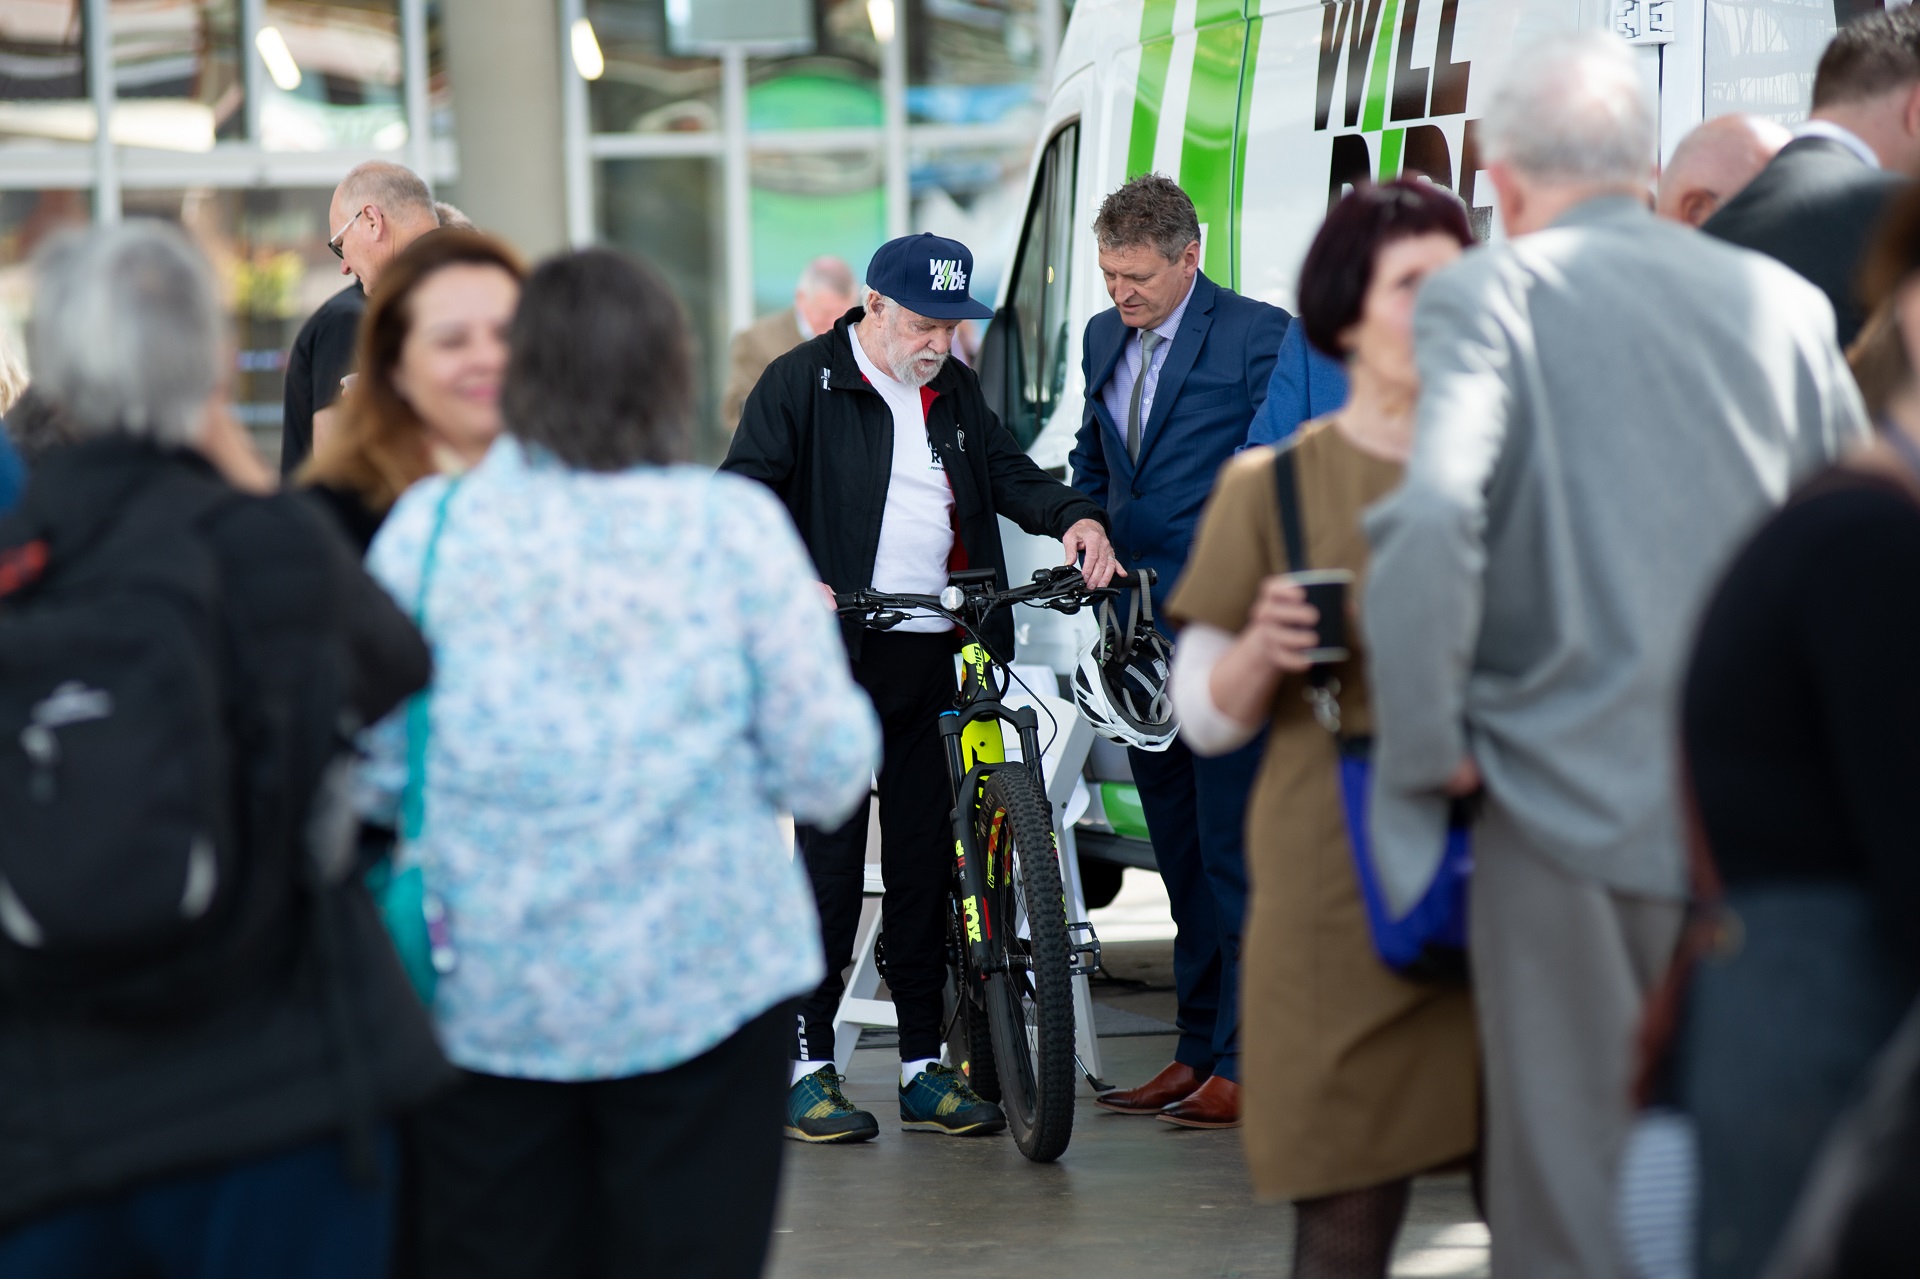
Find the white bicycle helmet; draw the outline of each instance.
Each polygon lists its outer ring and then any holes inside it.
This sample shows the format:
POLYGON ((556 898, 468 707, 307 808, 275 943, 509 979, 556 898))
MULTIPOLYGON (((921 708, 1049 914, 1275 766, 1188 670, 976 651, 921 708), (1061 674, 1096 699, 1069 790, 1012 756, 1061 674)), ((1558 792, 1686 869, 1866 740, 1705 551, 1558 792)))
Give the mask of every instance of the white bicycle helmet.
POLYGON ((1153 626, 1150 591, 1142 584, 1127 591, 1127 614, 1123 623, 1112 599, 1103 600, 1095 611, 1100 630, 1091 648, 1081 657, 1073 677, 1075 701, 1096 732, 1108 739, 1151 752, 1165 751, 1179 731, 1168 690, 1172 648, 1153 626))

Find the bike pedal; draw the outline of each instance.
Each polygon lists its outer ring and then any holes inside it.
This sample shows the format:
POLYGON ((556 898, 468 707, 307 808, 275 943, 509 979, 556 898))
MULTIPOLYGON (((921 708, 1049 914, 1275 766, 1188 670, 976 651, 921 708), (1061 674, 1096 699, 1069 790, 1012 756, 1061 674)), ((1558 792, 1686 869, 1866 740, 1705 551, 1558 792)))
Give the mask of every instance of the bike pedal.
POLYGON ((1074 959, 1070 970, 1074 976, 1092 975, 1101 965, 1101 946, 1091 922, 1082 921, 1067 923, 1069 953, 1074 959))

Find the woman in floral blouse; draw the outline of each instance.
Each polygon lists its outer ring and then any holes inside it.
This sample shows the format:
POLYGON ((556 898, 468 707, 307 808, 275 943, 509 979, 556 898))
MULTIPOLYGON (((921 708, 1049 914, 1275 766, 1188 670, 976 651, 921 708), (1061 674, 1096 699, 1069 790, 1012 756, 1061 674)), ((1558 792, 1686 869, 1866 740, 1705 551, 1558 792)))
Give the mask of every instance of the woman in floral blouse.
MULTIPOLYGON (((780 811, 824 827, 842 821, 868 789, 879 738, 801 544, 779 503, 754 483, 686 465, 694 381, 686 318, 656 274, 612 252, 591 251, 549 261, 529 279, 513 325, 502 406, 507 432, 465 477, 426 479, 402 496, 371 550, 368 566, 406 608, 418 608, 437 666, 415 769, 424 774, 421 832, 406 850, 445 907, 454 965, 439 980, 432 1011, 461 1082, 422 1116, 419 1138, 422 1260, 427 1275, 758 1275, 768 1246, 782 1142, 787 1002, 819 982, 823 963, 808 886, 775 824, 780 811)), ((396 714, 373 733, 368 773, 377 806, 396 807, 408 777, 406 716, 396 714)))

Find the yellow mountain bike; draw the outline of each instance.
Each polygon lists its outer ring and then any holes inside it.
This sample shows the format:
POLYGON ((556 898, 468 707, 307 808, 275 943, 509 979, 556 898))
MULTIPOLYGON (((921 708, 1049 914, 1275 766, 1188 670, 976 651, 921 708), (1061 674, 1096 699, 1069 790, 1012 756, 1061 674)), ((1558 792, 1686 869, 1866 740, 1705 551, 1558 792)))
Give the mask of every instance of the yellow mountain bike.
POLYGON ((1039 716, 1032 706, 1005 705, 1009 674, 981 640, 981 628, 992 612, 1022 603, 1071 613, 1101 598, 1150 585, 1151 575, 1097 591, 1086 587, 1077 568, 1069 565, 1036 572, 1029 585, 996 591, 992 569, 959 571, 938 597, 857 591, 836 596, 840 615, 881 630, 929 613, 949 618, 966 636, 954 709, 942 712, 939 724, 952 785, 954 854, 949 931, 952 1008, 945 1038, 977 1093, 1002 1105, 1018 1147, 1027 1158, 1042 1162, 1057 1159, 1071 1140, 1076 1068, 1072 977, 1098 967, 1100 946, 1089 922, 1069 920, 1044 772, 1039 716), (1017 733, 1020 759, 1008 761, 1004 730, 1009 725, 1017 733))

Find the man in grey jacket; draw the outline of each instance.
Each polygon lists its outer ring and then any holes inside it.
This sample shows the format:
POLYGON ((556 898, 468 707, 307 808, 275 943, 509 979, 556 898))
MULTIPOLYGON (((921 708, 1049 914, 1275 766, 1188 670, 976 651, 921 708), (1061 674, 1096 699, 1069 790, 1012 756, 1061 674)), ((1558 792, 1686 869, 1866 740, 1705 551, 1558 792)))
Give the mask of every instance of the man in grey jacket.
POLYGON ((1741 536, 1799 480, 1866 432, 1865 414, 1835 343, 1833 310, 1819 291, 1777 263, 1653 218, 1645 205, 1656 136, 1651 108, 1627 47, 1599 33, 1556 38, 1519 57, 1483 122, 1481 135, 1509 242, 1475 251, 1425 284, 1414 321, 1423 399, 1405 486, 1368 515, 1374 553, 1366 597, 1378 749, 1373 833, 1391 896, 1404 906, 1422 891, 1438 858, 1448 795, 1485 789, 1470 907, 1470 941, 1485 1058, 1488 1197, 1495 1279, 1599 1279, 1623 1273, 1610 1226, 1615 1168, 1626 1128, 1631 1044, 1645 994, 1668 961, 1680 927, 1685 878, 1674 747, 1676 688, 1698 608, 1741 536))

